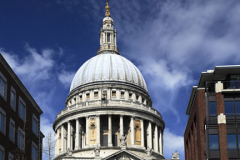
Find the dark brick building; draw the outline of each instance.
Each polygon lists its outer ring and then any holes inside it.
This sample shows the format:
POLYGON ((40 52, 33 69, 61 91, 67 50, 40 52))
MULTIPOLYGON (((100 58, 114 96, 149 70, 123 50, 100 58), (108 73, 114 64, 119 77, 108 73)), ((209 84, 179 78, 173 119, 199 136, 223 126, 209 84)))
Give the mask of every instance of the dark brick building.
POLYGON ((36 160, 42 159, 42 140, 44 136, 40 130, 40 116, 43 112, 19 79, 0 53, 0 160, 24 159, 31 160, 31 159, 36 160))
POLYGON ((198 85, 193 87, 187 109, 186 114, 189 116, 184 135, 185 157, 186 160, 234 160, 240 159, 240 65, 235 66, 216 66, 214 70, 209 70, 206 72, 202 72, 198 85))

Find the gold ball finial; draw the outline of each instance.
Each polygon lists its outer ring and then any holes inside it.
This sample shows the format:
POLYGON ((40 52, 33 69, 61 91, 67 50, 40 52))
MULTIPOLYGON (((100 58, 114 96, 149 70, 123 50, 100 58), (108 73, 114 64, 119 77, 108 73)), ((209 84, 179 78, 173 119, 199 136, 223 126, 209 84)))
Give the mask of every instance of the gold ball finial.
POLYGON ((107 0, 106 5, 108 5, 104 8, 106 9, 105 17, 111 17, 110 12, 110 8, 108 4, 109 2, 109 0, 107 0))

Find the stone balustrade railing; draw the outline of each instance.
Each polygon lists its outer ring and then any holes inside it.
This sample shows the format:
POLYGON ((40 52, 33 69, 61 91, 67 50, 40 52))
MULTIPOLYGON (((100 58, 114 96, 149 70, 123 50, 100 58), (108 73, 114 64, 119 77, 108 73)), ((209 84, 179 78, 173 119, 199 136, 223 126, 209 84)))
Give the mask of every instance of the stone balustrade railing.
POLYGON ((125 100, 109 100, 103 101, 99 100, 95 100, 93 101, 89 101, 77 103, 70 106, 62 110, 56 117, 57 118, 58 118, 66 113, 70 111, 85 109, 89 107, 105 107, 109 106, 114 107, 114 106, 119 107, 128 107, 135 108, 149 112, 150 112, 161 118, 162 118, 161 114, 155 109, 151 107, 138 102, 129 101, 125 100))

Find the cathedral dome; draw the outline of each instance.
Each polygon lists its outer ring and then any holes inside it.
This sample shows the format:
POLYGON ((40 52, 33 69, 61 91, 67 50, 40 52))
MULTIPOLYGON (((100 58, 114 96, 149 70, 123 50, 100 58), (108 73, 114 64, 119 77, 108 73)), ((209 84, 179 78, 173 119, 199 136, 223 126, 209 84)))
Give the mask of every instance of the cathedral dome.
POLYGON ((101 54, 94 57, 85 62, 79 69, 75 75, 73 80, 71 84, 70 92, 76 88, 82 85, 93 82, 102 81, 115 81, 124 82, 136 85, 142 88, 147 91, 147 87, 144 79, 142 75, 135 65, 125 58, 121 56, 116 54, 107 53, 105 54, 101 54))

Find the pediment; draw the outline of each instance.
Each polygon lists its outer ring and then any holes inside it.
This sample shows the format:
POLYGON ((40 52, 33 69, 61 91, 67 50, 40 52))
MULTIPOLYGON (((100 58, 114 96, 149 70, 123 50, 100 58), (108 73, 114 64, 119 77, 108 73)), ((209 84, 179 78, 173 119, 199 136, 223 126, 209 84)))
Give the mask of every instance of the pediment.
POLYGON ((144 160, 144 159, 133 153, 129 151, 123 150, 125 151, 120 151, 113 154, 109 156, 102 159, 103 160, 144 160))

